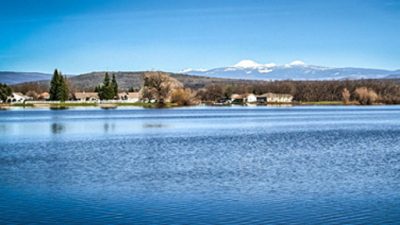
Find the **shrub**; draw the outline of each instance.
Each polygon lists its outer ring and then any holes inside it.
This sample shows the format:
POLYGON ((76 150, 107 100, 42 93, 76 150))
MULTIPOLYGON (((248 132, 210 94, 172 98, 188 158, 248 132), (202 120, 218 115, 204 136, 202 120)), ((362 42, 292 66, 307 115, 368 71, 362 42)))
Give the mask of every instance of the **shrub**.
POLYGON ((186 88, 187 89, 182 88, 178 88, 173 91, 171 97, 171 102, 174 103, 175 103, 181 106, 185 106, 197 104, 198 102, 196 99, 196 93, 191 90, 192 89, 186 88))
POLYGON ((348 104, 350 100, 350 93, 347 88, 344 88, 342 92, 342 99, 344 104, 348 104))
POLYGON ((374 90, 366 88, 367 87, 359 87, 361 88, 356 88, 355 93, 355 95, 357 99, 361 105, 370 105, 374 103, 378 98, 378 96, 374 90))

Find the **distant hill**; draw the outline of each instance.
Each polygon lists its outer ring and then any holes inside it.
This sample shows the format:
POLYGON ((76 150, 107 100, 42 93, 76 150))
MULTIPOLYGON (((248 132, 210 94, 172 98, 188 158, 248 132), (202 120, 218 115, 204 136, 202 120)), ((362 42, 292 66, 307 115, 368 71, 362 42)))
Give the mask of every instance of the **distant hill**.
POLYGON ((13 84, 21 83, 26 82, 42 80, 47 80, 51 79, 51 74, 40 73, 34 72, 18 72, 4 71, 0 71, 0 83, 13 84))
MULTIPOLYGON (((400 70, 394 70, 396 71, 377 69, 353 68, 333 68, 311 65, 307 65, 300 61, 295 61, 291 63, 283 65, 277 65, 272 63, 266 64, 260 64, 251 60, 244 60, 232 66, 218 68, 206 70, 202 69, 201 70, 191 69, 184 70, 180 73, 168 73, 189 87, 201 87, 210 82, 220 82, 223 78, 225 82, 242 83, 246 80, 252 82, 255 80, 263 81, 286 80, 295 80, 299 81, 304 80, 343 80, 348 79, 352 80, 363 79, 400 79, 400 70)), ((44 87, 51 78, 51 74, 31 72, 0 72, 0 83, 13 84, 11 85, 30 82, 38 87, 44 87)), ((94 86, 102 82, 105 71, 88 73, 76 76, 69 76, 72 83, 79 90, 92 90, 94 86)), ((117 76, 122 89, 136 88, 140 87, 144 72, 114 72, 117 76)))
MULTIPOLYGON (((213 78, 201 76, 194 76, 182 74, 166 73, 175 78, 179 81, 184 84, 184 86, 196 89, 204 87, 209 84, 217 83, 230 84, 253 84, 260 83, 260 81, 245 80, 231 79, 213 78)), ((95 72, 74 76, 69 77, 69 80, 72 91, 94 91, 95 87, 103 82, 105 71, 100 72, 95 72)), ((131 88, 138 89, 142 86, 145 71, 137 72, 116 72, 108 71, 109 74, 115 74, 118 84, 120 91, 126 91, 131 88)), ((48 90, 50 81, 48 80, 44 80, 40 81, 35 81, 12 85, 13 89, 17 91, 25 92, 29 90, 33 90, 39 93, 48 90)))
POLYGON ((301 61, 296 61, 283 65, 277 65, 273 63, 265 64, 260 64, 251 60, 243 60, 232 66, 209 69, 187 69, 182 71, 182 73, 194 75, 223 78, 238 79, 265 80, 339 80, 348 79, 352 80, 363 79, 381 79, 393 74, 399 71, 384 70, 382 69, 356 68, 347 67, 345 68, 335 68, 312 65, 308 65, 301 61))
POLYGON ((397 74, 392 74, 385 77, 387 79, 400 79, 400 71, 397 71, 397 74))

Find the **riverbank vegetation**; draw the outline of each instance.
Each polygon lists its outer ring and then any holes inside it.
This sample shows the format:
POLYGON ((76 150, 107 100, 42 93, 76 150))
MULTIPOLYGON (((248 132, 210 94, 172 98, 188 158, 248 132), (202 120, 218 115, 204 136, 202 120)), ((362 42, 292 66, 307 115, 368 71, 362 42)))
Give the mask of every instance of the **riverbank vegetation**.
POLYGON ((215 101, 220 98, 228 97, 233 93, 241 94, 246 93, 262 94, 263 93, 292 94, 294 102, 302 103, 303 102, 332 102, 346 104, 359 104, 363 105, 374 104, 400 104, 400 80, 351 80, 329 81, 289 81, 275 81, 267 82, 261 81, 257 84, 212 84, 198 90, 198 95, 202 101, 215 101))
MULTIPOLYGON (((261 95, 266 93, 287 94, 293 96, 293 104, 300 105, 316 104, 323 105, 356 104, 362 105, 381 104, 400 104, 400 80, 390 80, 386 79, 368 80, 296 81, 289 80, 283 81, 260 81, 220 79, 171 74, 162 72, 146 72, 141 75, 136 76, 131 81, 131 85, 126 85, 127 79, 124 79, 121 86, 119 76, 120 72, 113 73, 111 80, 107 72, 103 73, 103 79, 101 83, 92 83, 92 89, 90 90, 88 84, 85 84, 85 89, 81 90, 78 84, 70 81, 77 78, 67 79, 56 69, 47 90, 42 88, 42 86, 36 86, 31 83, 11 86, 15 91, 20 92, 26 95, 30 96, 34 99, 39 99, 41 91, 49 91, 50 95, 50 100, 57 100, 62 102, 67 100, 74 99, 74 92, 89 90, 97 92, 101 100, 113 100, 118 99, 118 91, 123 91, 136 90, 140 95, 140 102, 134 103, 114 103, 118 105, 144 106, 157 105, 167 105, 179 106, 194 105, 202 103, 217 103, 222 99, 229 99, 234 94, 248 94, 261 95), (140 85, 136 84, 140 81, 140 85)), ((75 103, 86 107, 86 103, 75 103)), ((4 92, 5 88, 1 87, 0 94, 4 92)), ((71 102, 64 105, 73 104, 71 102)), ((85 79, 88 78, 85 74, 85 79)))
POLYGON ((12 94, 12 90, 8 85, 0 83, 0 100, 1 102, 5 102, 7 100, 8 96, 10 96, 12 94))

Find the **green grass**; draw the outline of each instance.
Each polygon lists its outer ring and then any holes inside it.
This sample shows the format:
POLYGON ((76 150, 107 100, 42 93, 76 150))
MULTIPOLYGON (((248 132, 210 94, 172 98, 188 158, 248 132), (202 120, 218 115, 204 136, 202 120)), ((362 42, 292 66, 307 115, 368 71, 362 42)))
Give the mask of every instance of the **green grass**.
POLYGON ((23 107, 34 107, 34 104, 28 103, 13 103, 15 104, 11 104, 10 106, 23 107))
POLYGON ((138 102, 134 103, 112 103, 118 106, 135 106, 147 108, 166 108, 179 107, 179 105, 172 103, 159 104, 157 103, 151 103, 138 102))
POLYGON ((301 102, 300 105, 343 105, 345 104, 341 101, 319 101, 315 102, 301 102))
POLYGON ((137 102, 133 103, 111 103, 116 105, 119 106, 131 106, 146 107, 151 107, 155 105, 154 103, 148 103, 140 102, 137 102))
POLYGON ((50 107, 79 107, 83 106, 81 107, 89 106, 93 107, 94 106, 99 106, 95 103, 87 103, 81 102, 78 102, 74 103, 52 103, 51 102, 50 107))
POLYGON ((42 103, 24 103, 6 104, 4 103, 0 104, 0 106, 5 107, 41 107, 57 108, 72 107, 100 107, 103 105, 127 106, 132 106, 148 108, 166 108, 177 107, 178 105, 172 103, 168 103, 161 105, 160 105, 156 103, 146 103, 142 102, 128 103, 107 103, 101 104, 97 103, 75 102, 71 102, 65 103, 67 102, 55 103, 48 103, 44 102, 42 103))

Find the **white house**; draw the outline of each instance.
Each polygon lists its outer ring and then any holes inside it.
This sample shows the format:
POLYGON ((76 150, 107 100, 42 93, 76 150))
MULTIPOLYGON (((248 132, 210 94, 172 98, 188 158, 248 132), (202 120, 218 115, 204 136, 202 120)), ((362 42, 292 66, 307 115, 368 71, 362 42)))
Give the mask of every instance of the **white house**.
POLYGON ((260 103, 291 103, 293 99, 293 96, 289 94, 279 94, 271 93, 267 93, 262 95, 257 96, 257 102, 260 103))
POLYGON ((256 103, 257 101, 257 96, 253 94, 232 94, 231 97, 231 102, 234 103, 256 103))
POLYGON ((253 94, 247 94, 246 97, 246 102, 251 103, 256 103, 257 101, 257 96, 253 94))
POLYGON ((8 97, 7 100, 8 103, 23 103, 28 100, 33 100, 33 98, 25 95, 19 92, 15 93, 12 93, 11 96, 8 97))

